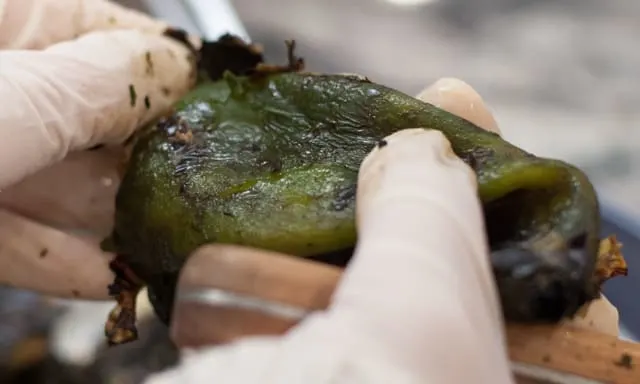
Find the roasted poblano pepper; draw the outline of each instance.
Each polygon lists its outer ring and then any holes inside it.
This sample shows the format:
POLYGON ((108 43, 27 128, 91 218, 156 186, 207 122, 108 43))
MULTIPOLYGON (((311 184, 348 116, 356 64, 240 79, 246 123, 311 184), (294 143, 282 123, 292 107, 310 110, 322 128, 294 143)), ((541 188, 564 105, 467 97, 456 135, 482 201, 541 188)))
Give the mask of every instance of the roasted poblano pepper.
MULTIPOLYGON (((421 127, 444 132, 457 155, 476 171, 480 198, 483 204, 493 267, 506 319, 518 321, 555 321, 574 314, 581 305, 598 296, 601 280, 595 274, 599 245, 600 218, 597 198, 591 183, 579 169, 560 161, 536 157, 461 118, 402 93, 354 76, 306 74, 301 72, 238 77, 227 72, 222 80, 202 84, 177 105, 175 113, 144 133, 138 140, 118 194, 115 228, 110 241, 118 255, 117 264, 123 273, 119 287, 111 287, 115 296, 127 288, 146 283, 153 306, 161 318, 168 323, 177 275, 190 253, 203 244, 221 242, 247 245, 322 260, 342 253, 348 255, 356 242, 355 193, 358 169, 363 158, 385 136, 405 128, 421 127)), ((125 320, 120 312, 119 324, 121 328, 125 320)))

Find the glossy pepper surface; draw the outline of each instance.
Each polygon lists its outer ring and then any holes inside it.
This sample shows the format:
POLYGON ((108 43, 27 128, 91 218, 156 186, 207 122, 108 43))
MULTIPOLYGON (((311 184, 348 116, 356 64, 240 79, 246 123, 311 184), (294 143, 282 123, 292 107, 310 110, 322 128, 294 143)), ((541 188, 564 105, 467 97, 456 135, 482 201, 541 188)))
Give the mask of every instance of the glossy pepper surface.
POLYGON ((138 140, 117 197, 116 225, 111 241, 120 258, 149 288, 151 299, 162 320, 168 321, 177 274, 190 253, 200 245, 216 242, 242 244, 322 260, 324 255, 350 251, 356 241, 355 214, 355 191, 359 165, 368 152, 389 134, 402 129, 418 127, 443 131, 456 153, 475 170, 485 214, 492 263, 507 320, 555 321, 575 313, 582 304, 599 294, 594 275, 599 243, 599 215, 597 197, 587 177, 579 169, 560 161, 535 157, 465 120, 402 93, 355 76, 288 73, 259 76, 237 76, 227 73, 223 80, 201 84, 176 107, 176 112, 153 127, 138 140))

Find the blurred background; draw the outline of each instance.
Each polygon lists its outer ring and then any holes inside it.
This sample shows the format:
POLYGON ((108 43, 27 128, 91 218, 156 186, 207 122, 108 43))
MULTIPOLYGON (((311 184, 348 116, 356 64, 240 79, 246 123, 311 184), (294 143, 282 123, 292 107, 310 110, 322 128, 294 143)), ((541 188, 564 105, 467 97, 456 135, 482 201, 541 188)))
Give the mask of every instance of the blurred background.
POLYGON ((640 168, 640 155, 633 155, 640 133, 635 125, 640 119, 640 90, 640 55, 634 47, 640 33, 640 2, 629 0, 598 1, 594 0, 421 0, 264 0, 234 0, 237 12, 253 39, 263 44, 273 60, 283 61, 284 55, 283 39, 294 38, 299 42, 299 53, 306 58, 310 70, 317 71, 362 73, 374 81, 414 94, 440 77, 459 77, 479 91, 493 110, 506 139, 539 155, 566 159, 580 165, 600 184, 618 184, 640 168))
MULTIPOLYGON (((603 234, 616 233, 625 246, 624 251, 630 270, 630 277, 614 279, 604 290, 620 312, 623 338, 640 339, 640 280, 640 153, 635 153, 640 146, 640 54, 636 46, 640 35, 640 2, 634 0, 237 0, 231 1, 236 13, 222 0, 142 0, 119 2, 152 13, 186 29, 215 38, 230 27, 264 46, 269 62, 285 61, 284 39, 294 38, 309 70, 320 72, 353 72, 362 74, 374 81, 414 94, 441 77, 458 77, 469 83, 481 94, 492 109, 506 139, 534 154, 567 160, 585 169, 598 188, 605 220, 603 234), (243 22, 244 28, 234 25, 234 16, 243 22)), ((101 323, 112 304, 76 303, 72 307, 25 292, 6 289, 0 295, 0 382, 67 383, 137 383, 147 373, 175 363, 176 356, 167 340, 164 329, 147 315, 144 340, 117 355, 97 348, 102 336, 101 323)))

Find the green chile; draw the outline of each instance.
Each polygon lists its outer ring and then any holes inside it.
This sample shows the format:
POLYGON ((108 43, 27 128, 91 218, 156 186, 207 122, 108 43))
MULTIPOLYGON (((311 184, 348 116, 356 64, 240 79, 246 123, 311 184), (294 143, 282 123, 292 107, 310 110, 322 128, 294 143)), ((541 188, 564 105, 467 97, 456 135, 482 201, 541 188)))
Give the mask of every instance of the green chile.
POLYGON ((376 143, 389 134, 405 128, 421 127, 443 131, 457 154, 476 171, 491 251, 491 260, 506 319, 518 321, 555 321, 574 314, 581 305, 597 296, 599 290, 592 280, 598 251, 600 218, 597 198, 591 183, 580 170, 564 162, 536 157, 465 120, 395 90, 352 76, 288 73, 257 77, 238 77, 227 73, 221 81, 204 83, 183 99, 172 116, 161 121, 138 140, 117 197, 115 230, 109 242, 133 271, 148 284, 150 297, 158 315, 168 323, 177 275, 189 254, 200 245, 217 242, 248 245, 328 261, 323 255, 348 255, 356 241, 355 214, 355 191, 359 164, 376 143))

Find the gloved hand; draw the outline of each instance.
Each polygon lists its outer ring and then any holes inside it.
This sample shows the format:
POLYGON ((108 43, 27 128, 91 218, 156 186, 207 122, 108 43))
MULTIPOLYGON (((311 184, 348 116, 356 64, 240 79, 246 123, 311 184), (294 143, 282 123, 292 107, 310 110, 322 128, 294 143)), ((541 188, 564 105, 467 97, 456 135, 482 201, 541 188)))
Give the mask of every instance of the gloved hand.
POLYGON ((97 245, 109 232, 112 226, 114 197, 118 184, 118 168, 123 155, 121 144, 139 127, 162 114, 195 83, 195 61, 186 46, 162 35, 168 25, 142 14, 103 0, 0 0, 0 99, 3 103, 0 124, 3 136, 0 143, 0 282, 65 297, 108 298, 106 288, 113 278, 107 264, 112 256, 101 252, 97 245), (116 144, 99 150, 79 152, 100 144, 116 144))

